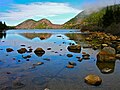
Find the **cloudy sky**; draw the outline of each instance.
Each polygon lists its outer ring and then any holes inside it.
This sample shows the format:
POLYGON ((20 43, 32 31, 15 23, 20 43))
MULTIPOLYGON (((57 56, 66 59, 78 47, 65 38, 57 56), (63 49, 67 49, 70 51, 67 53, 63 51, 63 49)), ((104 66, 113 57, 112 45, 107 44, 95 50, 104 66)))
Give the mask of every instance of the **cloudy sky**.
POLYGON ((47 18, 47 19, 51 20, 52 23, 61 24, 65 23, 67 21, 72 18, 83 10, 86 9, 96 9, 98 7, 114 4, 115 2, 118 3, 119 3, 119 0, 0 0, 0 21, 4 21, 8 24, 6 25, 16 25, 27 19, 30 19, 39 20, 43 18, 47 18))

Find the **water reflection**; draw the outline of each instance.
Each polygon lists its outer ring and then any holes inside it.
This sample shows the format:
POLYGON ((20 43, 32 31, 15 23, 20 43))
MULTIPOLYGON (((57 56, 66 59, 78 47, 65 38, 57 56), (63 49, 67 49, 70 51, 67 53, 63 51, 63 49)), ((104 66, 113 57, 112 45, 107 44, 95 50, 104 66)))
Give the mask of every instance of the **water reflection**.
MULTIPOLYGON (((57 33, 40 33, 38 29, 34 34, 34 31, 29 30, 23 31, 19 30, 15 30, 14 33, 8 30, 7 37, 5 32, 0 33, 0 38, 5 38, 4 42, 0 42, 0 73, 0 77, 3 77, 3 79, 1 78, 0 86, 0 90, 2 89, 1 85, 6 85, 4 84, 11 86, 11 80, 14 81, 15 77, 20 77, 20 78, 26 86, 24 87, 26 88, 21 88, 21 90, 27 90, 30 88, 33 90, 35 89, 38 90, 45 85, 50 86, 51 86, 50 89, 53 90, 54 87, 56 87, 60 90, 69 90, 70 87, 73 90, 78 87, 80 87, 81 88, 75 90, 82 90, 83 88, 87 90, 89 87, 86 88, 87 84, 84 84, 83 79, 85 75, 90 74, 94 72, 94 74, 101 75, 101 73, 103 73, 102 77, 111 80, 111 76, 119 77, 120 72, 118 66, 115 74, 113 74, 109 77, 104 77, 104 74, 109 74, 114 72, 115 66, 115 62, 110 63, 104 62, 98 62, 96 59, 96 54, 100 51, 98 50, 95 51, 91 48, 83 48, 83 45, 87 43, 84 40, 84 35, 83 35, 79 33, 69 32, 68 30, 64 31, 65 33, 56 30, 57 33), (77 44, 81 44, 81 49, 73 51, 68 50, 68 46, 75 45, 77 44), (66 67, 70 61, 76 64, 76 66, 72 69, 70 69, 66 68, 66 67), (8 48, 12 48, 15 50, 12 52, 6 52, 7 47, 8 48), (45 51, 41 51, 35 52, 35 50, 40 47, 45 51), (16 51, 22 48, 24 48, 24 50, 21 54, 16 51), (9 80, 5 80, 9 75, 6 74, 10 74, 9 80), (85 53, 84 58, 87 56, 87 59, 82 58, 85 53), (62 88, 64 84, 66 88, 62 88), (85 88, 81 86, 85 85, 86 85, 85 88), (99 68, 100 72, 97 72, 99 68), (71 56, 73 57, 67 57, 69 56, 67 55, 71 56), (41 63, 45 63, 43 64, 41 66, 41 63), (40 85, 37 87, 35 86, 40 85), (36 67, 34 66, 37 65, 36 67)), ((114 83, 109 83, 104 80, 102 88, 109 84, 109 85, 114 86, 114 83)), ((114 81, 119 84, 119 79, 115 78, 114 81)), ((96 90, 101 89, 96 87, 94 89, 96 90)), ((93 90, 93 88, 89 89, 93 90)))
POLYGON ((61 44, 68 45, 75 45, 76 43, 74 39, 73 40, 69 38, 72 38, 66 35, 67 34, 63 34, 55 33, 57 34, 49 33, 20 33, 22 34, 18 34, 33 41, 38 42, 38 41, 41 42, 52 42, 56 44, 63 45, 61 44))
POLYGON ((6 38, 6 32, 4 31, 0 31, 0 39, 5 38, 6 38))
POLYGON ((19 34, 29 39, 33 39, 37 37, 41 40, 47 39, 51 37, 52 34, 48 33, 21 33, 23 34, 19 34))
POLYGON ((115 61, 113 62, 101 62, 97 61, 96 64, 99 69, 101 73, 105 74, 109 74, 114 72, 115 66, 115 61))

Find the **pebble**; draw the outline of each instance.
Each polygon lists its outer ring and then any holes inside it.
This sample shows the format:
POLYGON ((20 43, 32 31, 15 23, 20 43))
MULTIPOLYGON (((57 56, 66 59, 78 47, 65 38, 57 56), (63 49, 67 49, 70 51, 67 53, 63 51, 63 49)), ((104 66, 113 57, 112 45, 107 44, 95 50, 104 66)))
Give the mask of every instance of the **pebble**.
POLYGON ((72 65, 68 65, 65 67, 70 68, 74 68, 74 66, 72 65))
POLYGON ((51 50, 51 48, 47 48, 47 50, 51 50))

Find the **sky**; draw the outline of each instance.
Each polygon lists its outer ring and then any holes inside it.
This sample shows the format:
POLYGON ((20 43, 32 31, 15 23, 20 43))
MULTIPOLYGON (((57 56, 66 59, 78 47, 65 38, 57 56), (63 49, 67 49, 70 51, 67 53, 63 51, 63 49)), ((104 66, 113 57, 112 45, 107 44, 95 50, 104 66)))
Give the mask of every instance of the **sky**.
POLYGON ((78 14, 85 9, 88 10, 94 10, 99 7, 103 7, 110 4, 110 5, 115 3, 119 3, 119 0, 0 0, 0 21, 5 21, 7 25, 14 26, 28 19, 33 19, 37 21, 43 18, 49 19, 52 23, 57 24, 62 24, 74 17, 78 14))

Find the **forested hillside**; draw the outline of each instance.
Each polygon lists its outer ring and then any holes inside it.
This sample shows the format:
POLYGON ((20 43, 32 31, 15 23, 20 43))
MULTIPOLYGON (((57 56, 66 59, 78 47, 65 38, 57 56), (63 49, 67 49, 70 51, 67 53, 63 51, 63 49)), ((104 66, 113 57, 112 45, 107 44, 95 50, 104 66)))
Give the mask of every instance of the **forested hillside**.
POLYGON ((113 6, 108 6, 103 8, 98 11, 94 12, 89 15, 86 14, 85 11, 82 12, 79 14, 74 18, 64 24, 65 29, 66 28, 81 29, 84 31, 84 30, 97 31, 101 31, 108 32, 114 34, 118 34, 119 36, 120 32, 120 5, 111 5, 113 6), (83 13, 84 12, 84 15, 83 13))

